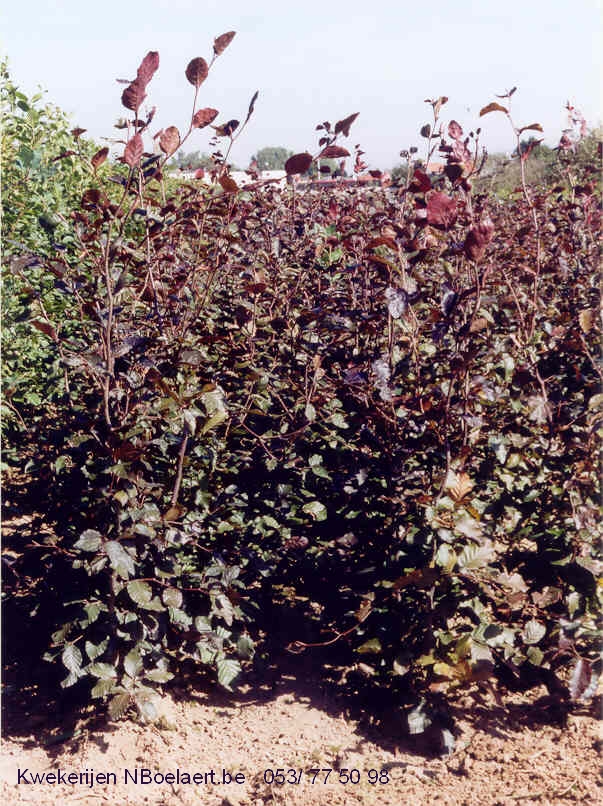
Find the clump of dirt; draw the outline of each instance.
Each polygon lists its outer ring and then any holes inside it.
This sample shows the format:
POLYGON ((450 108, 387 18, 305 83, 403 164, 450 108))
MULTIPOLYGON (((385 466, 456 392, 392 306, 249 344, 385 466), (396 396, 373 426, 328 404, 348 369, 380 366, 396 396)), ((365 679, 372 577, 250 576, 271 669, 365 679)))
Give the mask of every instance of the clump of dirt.
POLYGON ((399 806, 514 806, 521 803, 560 804, 601 802, 597 760, 602 745, 593 707, 566 714, 563 727, 545 699, 535 703, 523 695, 500 700, 467 698, 456 705, 459 734, 452 754, 438 758, 419 755, 417 744, 349 717, 349 711, 339 696, 303 675, 285 675, 271 687, 252 691, 237 699, 191 690, 163 699, 159 724, 146 726, 127 721, 106 725, 89 717, 78 722, 52 719, 52 714, 8 708, 0 767, 0 792, 3 804, 35 806, 52 803, 98 806, 104 803, 134 806, 399 806))

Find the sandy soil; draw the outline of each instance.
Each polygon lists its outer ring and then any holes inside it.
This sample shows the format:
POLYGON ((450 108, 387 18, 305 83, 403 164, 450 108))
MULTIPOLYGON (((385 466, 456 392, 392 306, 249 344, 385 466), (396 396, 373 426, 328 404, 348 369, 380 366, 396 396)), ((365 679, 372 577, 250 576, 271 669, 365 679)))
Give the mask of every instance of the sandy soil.
POLYGON ((0 764, 0 802, 32 806, 54 804, 148 806, 382 806, 513 806, 517 804, 603 804, 598 755, 603 744, 594 706, 570 712, 565 728, 556 723, 544 698, 529 711, 528 700, 516 697, 502 701, 468 699, 458 703, 461 734, 452 755, 437 758, 424 756, 410 740, 395 740, 382 729, 353 720, 337 695, 304 676, 283 676, 274 686, 235 700, 191 690, 163 699, 161 724, 151 727, 124 721, 107 725, 89 718, 75 722, 56 714, 8 708, 0 764), (59 782, 25 783, 33 776, 60 770, 63 775, 76 774, 79 783, 59 782), (223 771, 231 776, 231 783, 223 783, 223 771))

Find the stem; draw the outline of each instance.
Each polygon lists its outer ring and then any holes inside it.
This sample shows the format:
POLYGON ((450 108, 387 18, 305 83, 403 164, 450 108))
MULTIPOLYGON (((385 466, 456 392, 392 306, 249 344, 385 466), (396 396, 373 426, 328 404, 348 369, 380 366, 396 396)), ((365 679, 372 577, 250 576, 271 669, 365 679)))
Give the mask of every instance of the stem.
POLYGON ((180 447, 178 458, 177 472, 170 503, 172 507, 176 505, 178 500, 179 495, 182 482, 184 461, 189 438, 189 434, 185 434, 180 447))

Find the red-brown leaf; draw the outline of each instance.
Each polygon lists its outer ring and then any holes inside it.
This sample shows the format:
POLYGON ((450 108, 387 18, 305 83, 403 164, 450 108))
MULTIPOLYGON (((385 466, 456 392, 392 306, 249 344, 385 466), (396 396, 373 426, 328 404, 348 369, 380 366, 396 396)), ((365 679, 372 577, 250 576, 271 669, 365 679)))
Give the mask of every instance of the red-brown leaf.
POLYGON ((193 128, 202 128, 212 123, 218 114, 218 110, 211 108, 204 108, 197 111, 193 117, 192 124, 193 128))
POLYGON ((320 158, 342 158, 350 156, 350 152, 346 149, 340 146, 334 145, 325 147, 320 154, 320 158))
POLYGON ((335 134, 342 133, 347 137, 350 132, 350 128, 352 124, 356 119, 360 113, 355 113, 339 121, 335 125, 335 134))
POLYGON ((540 123, 533 123, 528 125, 527 125, 520 128, 519 131, 521 133, 527 130, 532 130, 536 131, 543 132, 543 129, 540 123))
POLYGON ((122 103, 126 108, 136 112, 146 98, 145 87, 137 78, 124 90, 121 97, 122 103))
POLYGON ((104 147, 95 153, 91 159, 91 163, 95 171, 105 162, 107 158, 109 153, 109 147, 104 147))
POLYGON ((197 57, 190 62, 187 67, 185 73, 188 80, 192 85, 198 88, 206 79, 209 71, 207 63, 202 57, 197 57))
POLYGON ((55 328, 47 322, 39 320, 31 320, 31 325, 38 330, 48 336, 56 342, 58 338, 55 328))
POLYGON ((150 82, 159 65, 159 53, 154 51, 149 51, 142 61, 138 69, 136 81, 140 83, 143 88, 150 82))
POLYGON ((162 151, 168 156, 170 156, 176 152, 180 145, 180 137, 178 129, 174 126, 170 126, 162 132, 159 139, 159 143, 162 151))
POLYGON ((128 166, 133 167, 138 164, 142 156, 144 149, 142 137, 138 132, 127 142, 124 153, 124 161, 128 166))
POLYGON ((430 190, 432 186, 429 176, 423 171, 417 168, 413 174, 413 180, 410 186, 410 191, 424 193, 430 190))
POLYGON ((219 182, 223 189, 227 193, 233 193, 238 192, 239 188, 236 182, 228 175, 224 175, 219 178, 219 182))
POLYGON ((313 160, 312 156, 309 153, 306 152, 294 155, 287 160, 285 164, 285 170, 288 175, 301 174, 305 173, 309 168, 313 160))
POLYGON ((500 111, 506 114, 509 113, 507 109, 501 105, 495 102, 493 102, 481 109, 480 113, 480 117, 493 111, 500 111))
POLYGON ((76 141, 77 140, 78 140, 81 135, 87 131, 88 130, 78 127, 75 128, 70 131, 76 141))
POLYGON ((212 127, 215 131, 217 136, 221 137, 226 136, 230 137, 239 126, 239 120, 233 119, 219 126, 212 127))
POLYGON ((60 154, 52 159, 51 162, 55 162, 62 159, 69 157, 76 154, 77 152, 73 150, 65 150, 60 154))
POLYGON ((259 93, 259 91, 256 91, 252 97, 251 101, 250 102, 246 119, 245 123, 247 123, 253 113, 255 106, 259 93))
POLYGON ((481 259, 489 242, 491 241, 494 234, 494 224, 489 218, 485 218, 482 222, 471 228, 467 234, 464 246, 464 251, 467 258, 476 261, 481 259))
POLYGON ((452 226, 456 220, 457 212, 457 204, 454 199, 441 192, 433 192, 429 197, 427 204, 427 221, 430 225, 446 229, 452 226))
POLYGON ((216 56, 220 55, 232 41, 236 33, 237 32, 231 31, 218 36, 214 41, 213 49, 216 56))
POLYGON ((451 138, 455 140, 459 140, 462 137, 463 133, 462 127, 455 120, 451 120, 448 127, 448 133, 451 138))

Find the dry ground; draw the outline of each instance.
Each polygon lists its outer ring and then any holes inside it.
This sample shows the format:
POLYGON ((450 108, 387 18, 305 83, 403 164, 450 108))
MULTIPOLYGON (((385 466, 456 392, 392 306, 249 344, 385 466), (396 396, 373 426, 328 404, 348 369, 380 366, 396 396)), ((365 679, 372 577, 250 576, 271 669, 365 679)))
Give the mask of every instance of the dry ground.
POLYGON ((160 728, 125 722, 108 725, 88 719, 77 723, 58 713, 39 712, 5 700, 4 738, 0 760, 0 799, 3 804, 98 806, 117 803, 126 806, 326 806, 514 806, 518 804, 603 804, 598 756, 602 743, 595 707, 572 712, 565 727, 551 723, 546 704, 527 711, 528 700, 515 697, 499 704, 487 699, 462 702, 461 734, 453 754, 442 759, 421 755, 411 741, 393 740, 380 731, 348 717, 336 694, 326 691, 305 674, 287 674, 272 688, 234 700, 189 690, 177 698, 165 697, 160 728), (19 769, 27 776, 59 769, 65 773, 116 773, 116 784, 17 784, 19 769), (195 783, 124 783, 125 770, 142 775, 143 768, 154 773, 214 773, 216 782, 195 783), (222 770, 244 774, 244 783, 222 784, 222 770), (281 786, 272 782, 272 776, 280 767, 291 781, 281 786), (309 769, 333 770, 317 774, 313 784, 309 769), (347 782, 345 770, 356 781, 347 782))

